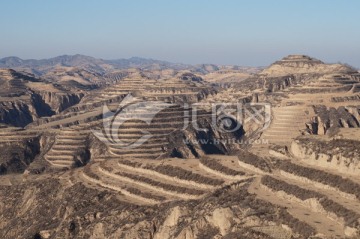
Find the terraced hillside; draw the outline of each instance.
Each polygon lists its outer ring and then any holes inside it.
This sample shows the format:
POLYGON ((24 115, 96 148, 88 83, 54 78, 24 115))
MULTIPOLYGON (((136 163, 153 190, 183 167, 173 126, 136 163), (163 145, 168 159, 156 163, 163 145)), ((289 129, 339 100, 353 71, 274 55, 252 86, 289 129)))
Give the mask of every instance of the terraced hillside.
MULTIPOLYGON (((249 187, 249 192, 256 194, 258 198, 269 202, 276 205, 287 207, 290 214, 314 228, 315 230, 328 238, 332 237, 337 238, 352 237, 358 234, 360 219, 359 209, 360 204, 357 196, 357 190, 360 186, 359 178, 350 176, 344 177, 342 173, 335 169, 330 172, 314 165, 305 164, 305 162, 300 162, 296 157, 292 156, 278 158, 261 157, 244 152, 238 156, 238 161, 240 166, 247 169, 248 172, 253 172, 256 178, 249 187)), ((231 160, 237 160, 234 156, 231 160)))
MULTIPOLYGON (((185 109, 179 106, 167 106, 166 104, 163 106, 168 107, 161 111, 152 119, 153 115, 148 113, 149 112, 145 109, 132 114, 132 118, 123 122, 115 122, 107 126, 103 126, 103 130, 111 131, 111 129, 115 127, 120 140, 123 144, 114 143, 109 145, 109 151, 111 155, 124 157, 147 158, 156 158, 167 152, 168 144, 167 136, 177 130, 180 130, 184 128, 184 119, 187 113, 189 115, 189 109, 185 109), (144 136, 144 132, 148 132, 151 138, 139 146, 134 148, 129 146, 135 143, 144 136), (151 120, 150 124, 143 121, 145 120, 151 120), (128 146, 130 147, 123 147, 128 146)), ((107 138, 99 138, 106 142, 107 138)))
POLYGON ((265 131, 262 137, 266 139, 270 142, 274 144, 287 144, 300 135, 303 130, 304 130, 304 126, 309 120, 314 113, 311 113, 312 109, 305 106, 299 105, 293 106, 287 106, 272 108, 273 117, 271 126, 265 131))
POLYGON ((156 204, 164 201, 200 199, 211 192, 226 185, 240 180, 244 180, 251 177, 251 174, 246 174, 243 169, 235 164, 236 169, 230 168, 231 162, 230 161, 218 168, 201 163, 197 160, 190 160, 181 161, 173 159, 159 161, 137 160, 132 160, 120 159, 116 157, 108 157, 95 160, 100 162, 88 165, 82 170, 76 173, 78 176, 74 179, 80 181, 87 185, 94 186, 101 190, 109 189, 119 193, 127 201, 134 199, 141 204, 156 204), (232 174, 227 173, 232 170, 232 174))
POLYGON ((359 121, 359 74, 348 66, 337 64, 330 65, 306 56, 290 55, 261 71, 247 72, 248 78, 243 77, 245 71, 209 65, 168 69, 159 62, 144 69, 130 69, 116 68, 121 62, 106 63, 92 59, 82 67, 84 57, 63 58, 77 67, 45 65, 40 76, 50 76, 46 79, 11 70, 0 70, 0 84, 10 91, 0 91, 0 172, 1 176, 0 203, 0 238, 240 238, 358 238, 360 234, 359 121), (213 121, 229 115, 213 111, 212 106, 219 103, 229 103, 233 110, 238 103, 242 106, 242 121, 213 121), (224 130, 234 122, 241 126, 234 132, 224 130), (82 88, 68 83, 76 79, 89 87, 82 88), (271 112, 261 112, 263 106, 270 107, 271 112), (216 81, 218 77, 227 81, 224 85, 216 81), (270 122, 262 121, 270 115, 270 122))
MULTIPOLYGON (((301 220, 306 222, 320 232, 328 237, 343 238, 358 235, 359 219, 359 202, 355 194, 360 182, 356 172, 358 165, 357 145, 359 141, 358 110, 359 102, 353 89, 360 82, 355 73, 346 73, 330 74, 324 70, 325 74, 320 71, 317 76, 305 77, 296 84, 291 84, 283 90, 283 94, 275 98, 267 98, 272 104, 272 123, 259 137, 269 144, 254 144, 251 150, 256 156, 245 155, 247 159, 242 159, 239 155, 240 165, 261 175, 250 187, 248 191, 256 193, 258 197, 278 205, 289 206, 289 212, 301 220)), ((282 62, 276 63, 272 70, 282 74, 294 73, 296 69, 288 70, 291 59, 285 59, 285 67, 281 68, 282 62)), ((306 59, 295 63, 302 65, 306 59)), ((314 66, 319 67, 320 62, 315 62, 314 66)), ((305 68, 311 68, 312 63, 305 68)), ((270 71, 264 71, 271 75, 270 71)))
MULTIPOLYGON (((54 138, 44 136, 46 152, 41 156, 45 161, 36 162, 40 168, 47 167, 57 170, 85 165, 93 156, 91 152, 93 149, 89 144, 103 145, 103 152, 110 156, 141 158, 149 159, 164 156, 196 157, 204 150, 211 151, 212 149, 203 149, 199 146, 188 145, 179 138, 177 145, 168 141, 170 137, 181 131, 187 137, 199 137, 194 129, 190 131, 183 131, 188 125, 192 126, 192 108, 186 105, 182 106, 178 103, 185 102, 197 102, 208 95, 216 92, 204 83, 201 78, 188 73, 180 75, 176 78, 161 80, 152 80, 142 75, 134 74, 129 78, 124 78, 113 86, 98 90, 92 91, 83 98, 81 102, 52 117, 43 117, 30 124, 26 127, 28 132, 41 132, 45 134, 50 131, 54 138), (136 95, 130 103, 134 104, 144 102, 163 102, 165 109, 154 116, 148 113, 146 108, 132 115, 134 120, 118 118, 116 122, 106 125, 113 118, 105 119, 103 109, 105 105, 111 110, 117 111, 122 110, 120 105, 126 97, 136 95), (101 136, 91 141, 92 130, 111 131, 113 127, 118 129, 116 133, 125 144, 132 144, 142 137, 146 130, 152 137, 136 149, 123 147, 113 143, 108 144, 108 139, 101 136), (94 144, 94 140, 101 141, 94 144), (120 124, 119 120, 125 121, 120 124)), ((209 123, 212 114, 201 110, 197 112, 197 122, 206 128, 211 127, 209 123)), ((219 149, 214 146, 214 150, 225 153, 227 149, 224 144, 219 149)))
POLYGON ((45 160, 50 163, 52 167, 67 168, 72 168, 75 164, 80 165, 85 165, 89 159, 89 156, 85 154, 86 141, 87 133, 79 130, 70 129, 66 130, 63 130, 57 135, 54 143, 48 152, 44 156, 45 160))

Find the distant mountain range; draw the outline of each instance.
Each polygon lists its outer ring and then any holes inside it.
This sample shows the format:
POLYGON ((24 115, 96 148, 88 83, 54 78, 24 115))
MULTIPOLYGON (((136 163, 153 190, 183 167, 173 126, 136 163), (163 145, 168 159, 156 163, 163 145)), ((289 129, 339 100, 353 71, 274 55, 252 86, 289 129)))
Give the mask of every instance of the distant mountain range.
POLYGON ((59 67, 79 67, 94 70, 98 72, 105 72, 109 70, 116 69, 138 68, 147 69, 159 69, 170 68, 180 70, 186 69, 192 66, 189 65, 180 64, 157 60, 134 57, 127 59, 105 60, 83 55, 76 54, 78 55, 66 55, 58 56, 53 58, 36 60, 37 59, 29 59, 25 60, 18 57, 7 57, 0 59, 0 68, 20 68, 31 69, 35 73, 39 74, 47 72, 50 68, 59 67))
POLYGON ((119 70, 131 68, 138 68, 144 70, 161 70, 165 69, 182 70, 190 70, 202 74, 208 74, 206 73, 217 71, 224 68, 236 70, 243 70, 248 68, 240 66, 221 66, 213 64, 207 64, 193 65, 150 59, 138 57, 134 57, 126 59, 105 60, 78 54, 76 55, 66 55, 58 56, 53 58, 36 60, 37 59, 26 59, 26 60, 13 56, 0 59, 0 68, 11 68, 19 70, 24 70, 38 75, 42 75, 52 70, 63 67, 71 67, 80 68, 99 73, 107 73, 115 70, 119 70))

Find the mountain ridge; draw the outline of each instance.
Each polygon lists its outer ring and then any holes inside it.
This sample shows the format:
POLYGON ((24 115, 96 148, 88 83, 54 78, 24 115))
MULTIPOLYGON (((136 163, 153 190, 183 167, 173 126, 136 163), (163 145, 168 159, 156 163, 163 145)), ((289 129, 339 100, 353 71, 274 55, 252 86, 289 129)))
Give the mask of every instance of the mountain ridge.
POLYGON ((62 55, 50 58, 38 59, 23 59, 19 57, 15 56, 4 57, 0 59, 0 67, 4 68, 19 67, 29 67, 50 66, 54 66, 58 64, 62 66, 79 66, 89 64, 109 64, 118 66, 120 68, 127 68, 131 65, 136 66, 140 66, 148 64, 174 65, 185 66, 190 66, 185 64, 168 62, 168 61, 157 60, 149 58, 135 57, 128 58, 110 59, 108 60, 80 54, 70 55, 62 55))

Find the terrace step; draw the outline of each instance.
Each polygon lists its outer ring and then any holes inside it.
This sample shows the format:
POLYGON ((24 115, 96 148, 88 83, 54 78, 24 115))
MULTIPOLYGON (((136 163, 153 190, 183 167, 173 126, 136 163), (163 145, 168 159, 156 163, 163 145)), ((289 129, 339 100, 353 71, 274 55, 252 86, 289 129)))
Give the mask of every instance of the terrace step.
POLYGON ((170 182, 165 182, 160 178, 159 178, 141 173, 131 174, 133 173, 123 173, 118 171, 111 168, 114 172, 110 171, 102 166, 99 166, 98 170, 103 174, 110 177, 115 181, 122 181, 126 183, 130 183, 135 185, 141 188, 144 188, 156 193, 164 196, 171 200, 178 199, 197 199, 204 195, 206 192, 202 190, 194 189, 190 187, 181 187, 174 183, 170 182))
POLYGON ((315 212, 309 208, 301 204, 284 198, 273 192, 265 190, 262 186, 260 182, 261 178, 259 177, 253 182, 249 188, 249 193, 255 193, 259 199, 265 200, 274 205, 278 205, 287 208, 287 210, 292 216, 314 228, 317 232, 322 234, 330 238, 334 236, 334 235, 338 235, 338 238, 345 238, 344 227, 326 216, 318 212, 315 212))
POLYGON ((124 153, 112 152, 110 149, 109 152, 112 156, 116 156, 120 158, 140 159, 154 159, 158 158, 161 154, 160 152, 158 153, 145 153, 147 152, 139 153, 124 153))
MULTIPOLYGON (((140 165, 135 161, 125 160, 116 160, 117 165, 121 170, 129 172, 138 173, 142 173, 148 175, 152 177, 157 177, 167 181, 171 181, 178 184, 183 185, 191 185, 194 187, 204 189, 214 189, 222 185, 221 184, 217 185, 213 185, 201 181, 204 180, 212 180, 211 178, 200 173, 197 171, 205 172, 198 167, 198 162, 196 165, 195 175, 194 170, 181 168, 178 166, 170 166, 173 172, 162 169, 163 165, 156 165, 148 164, 148 166, 153 165, 149 168, 145 167, 145 168, 140 165), (179 172, 175 176, 173 175, 175 171, 179 172), (198 175, 200 181, 195 180, 198 175), (161 171, 158 171, 158 167, 161 167, 161 171)), ((165 167, 169 166, 164 165, 165 167)))
POLYGON ((163 152, 160 146, 158 149, 157 147, 153 148, 142 148, 142 145, 140 145, 137 147, 132 149, 124 148, 117 148, 109 147, 111 151, 112 152, 116 154, 138 154, 155 153, 161 153, 163 152))
MULTIPOLYGON (((123 135, 125 134, 119 135, 111 135, 114 137, 115 141, 119 139, 121 142, 128 143, 136 142, 138 140, 144 135, 140 133, 136 133, 138 134, 129 134, 123 135)), ((147 143, 154 142, 162 142, 166 141, 166 135, 162 134, 160 135, 151 135, 151 138, 148 139, 147 143)), ((99 139, 100 140, 104 142, 108 142, 108 144, 112 144, 113 142, 112 138, 110 137, 105 136, 105 134, 103 135, 99 134, 101 135, 96 135, 99 139)), ((114 146, 116 146, 116 142, 114 142, 114 146)))
MULTIPOLYGON (((178 129, 179 128, 170 127, 172 128, 145 128, 146 131, 153 132, 171 132, 178 129)), ((123 134, 132 133, 136 132, 134 133, 141 131, 137 128, 133 127, 134 128, 121 128, 118 130, 119 134, 121 133, 123 134)))
MULTIPOLYGON (((304 188, 304 185, 292 184, 291 180, 287 178, 283 181, 284 178, 276 176, 272 177, 268 177, 271 183, 266 185, 266 187, 270 187, 271 191, 282 191, 297 198, 302 203, 311 210, 329 217, 341 225, 353 227, 353 228, 358 225, 348 225, 348 223, 354 223, 354 221, 358 221, 360 218, 357 207, 354 211, 334 201, 326 195, 312 189, 304 188), (310 204, 307 200, 316 200, 320 207, 325 207, 319 210, 318 208, 313 206, 314 202, 310 204), (324 202, 324 204, 321 203, 324 202)), ((265 184, 267 180, 264 180, 265 184)))
POLYGON ((84 140, 84 136, 78 136, 80 135, 75 136, 74 134, 74 136, 68 135, 58 135, 56 138, 56 139, 61 140, 69 140, 78 141, 82 141, 84 140))
POLYGON ((313 112, 312 107, 300 106, 285 106, 281 107, 273 108, 273 119, 269 128, 266 129, 260 138, 266 139, 270 141, 270 143, 277 144, 287 144, 291 143, 292 139, 296 138, 297 136, 301 135, 301 130, 306 129, 305 125, 310 119, 313 112))
POLYGON ((122 180, 116 179, 100 171, 98 164, 94 164, 90 167, 90 173, 85 172, 87 171, 82 172, 82 176, 84 179, 96 184, 101 187, 105 189, 109 189, 124 195, 129 198, 139 201, 143 204, 155 204, 159 203, 164 200, 166 200, 166 197, 158 196, 156 192, 146 189, 148 188, 143 188, 139 189, 138 185, 129 182, 125 182, 122 180), (92 175, 97 175, 95 176, 92 175))
POLYGON ((51 161, 55 161, 65 159, 69 161, 72 161, 73 157, 73 155, 57 155, 49 154, 51 155, 46 155, 45 158, 51 161))
POLYGON ((69 168, 69 169, 73 166, 74 162, 71 160, 63 160, 61 159, 51 160, 51 158, 45 157, 45 159, 52 167, 59 168, 69 168))
POLYGON ((59 160, 53 161, 49 160, 52 164, 63 165, 72 165, 73 163, 73 161, 71 160, 59 160))
POLYGON ((46 154, 49 155, 53 155, 55 156, 62 155, 66 156, 64 155, 69 155, 73 156, 74 154, 74 150, 69 149, 67 150, 60 150, 52 149, 46 154))
POLYGON ((345 208, 354 212, 360 212, 360 202, 357 198, 344 197, 344 194, 334 190, 332 190, 326 187, 322 188, 318 187, 314 187, 314 185, 310 182, 312 181, 306 182, 300 181, 293 177, 289 177, 282 174, 277 174, 276 177, 278 179, 286 182, 292 184, 299 186, 302 188, 309 190, 313 190, 318 192, 322 194, 328 198, 339 204, 345 208))
POLYGON ((52 149, 52 150, 56 151, 67 150, 65 151, 71 150, 75 150, 79 148, 79 146, 77 145, 63 145, 57 144, 53 146, 52 149))
POLYGON ((55 142, 50 149, 45 155, 44 157, 47 161, 51 163, 51 165, 57 167, 60 165, 70 168, 74 165, 74 158, 80 150, 84 150, 85 146, 85 142, 87 135, 81 131, 81 127, 78 126, 79 130, 65 129, 61 130, 59 134, 55 138, 55 142))
MULTIPOLYGON (((151 143, 147 142, 133 149, 134 150, 141 149, 139 150, 144 150, 146 149, 150 151, 155 151, 155 149, 162 149, 162 148, 167 146, 168 142, 165 141, 161 142, 151 143)), ((126 142, 123 146, 116 144, 110 144, 109 146, 112 150, 117 151, 123 151, 124 147, 125 145, 125 147, 132 144, 133 143, 137 142, 132 141, 130 142, 126 142)))

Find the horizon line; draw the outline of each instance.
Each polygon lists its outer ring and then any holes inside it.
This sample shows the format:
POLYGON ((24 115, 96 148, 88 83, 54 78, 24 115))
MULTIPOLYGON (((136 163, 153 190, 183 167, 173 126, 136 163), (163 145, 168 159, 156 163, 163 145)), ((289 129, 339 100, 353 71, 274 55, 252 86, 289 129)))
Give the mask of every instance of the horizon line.
POLYGON ((72 57, 77 56, 88 57, 92 58, 96 60, 110 61, 125 60, 130 60, 134 58, 146 60, 150 60, 155 61, 172 64, 178 64, 186 66, 206 65, 225 66, 229 66, 250 67, 254 67, 261 68, 266 67, 271 65, 277 61, 282 59, 288 56, 294 55, 298 55, 307 56, 321 61, 325 64, 341 64, 350 66, 355 69, 359 71, 360 67, 354 66, 346 62, 339 61, 335 62, 327 62, 318 58, 310 56, 306 54, 288 54, 280 59, 276 60, 273 62, 267 65, 259 65, 253 66, 249 65, 231 64, 206 63, 197 63, 193 64, 189 63, 177 62, 169 60, 158 59, 151 57, 132 56, 127 58, 126 57, 122 57, 118 58, 108 59, 100 57, 95 57, 90 55, 78 53, 74 54, 63 54, 45 58, 23 58, 15 55, 5 56, 0 58, 0 60, 3 60, 7 58, 17 58, 24 61, 28 61, 33 60, 37 61, 55 59, 53 58, 62 57, 67 57, 65 56, 72 57))

